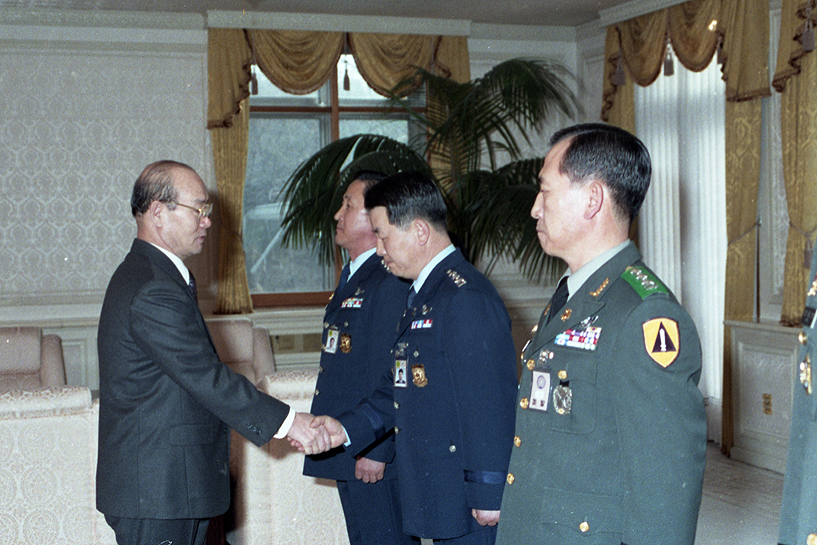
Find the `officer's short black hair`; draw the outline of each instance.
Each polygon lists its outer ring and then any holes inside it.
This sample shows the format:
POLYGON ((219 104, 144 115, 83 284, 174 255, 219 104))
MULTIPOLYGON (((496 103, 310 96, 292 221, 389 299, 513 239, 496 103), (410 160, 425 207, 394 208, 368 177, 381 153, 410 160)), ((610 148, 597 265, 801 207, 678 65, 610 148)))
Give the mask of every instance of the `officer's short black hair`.
POLYGON ((442 232, 446 232, 446 207, 445 202, 439 189, 432 179, 423 173, 414 171, 406 171, 388 176, 378 183, 374 185, 366 192, 364 205, 368 211, 381 205, 386 208, 389 223, 401 228, 405 227, 415 219, 422 219, 426 221, 435 229, 442 232))
POLYGON ((377 183, 384 179, 387 176, 381 172, 372 170, 359 170, 353 175, 352 181, 360 181, 364 183, 365 188, 367 190, 377 183))
POLYGON ((571 140, 562 157, 559 170, 573 182, 583 182, 592 178, 598 179, 607 185, 611 192, 616 209, 632 223, 639 211, 649 187, 651 175, 651 162, 649 153, 642 141, 627 131, 617 127, 601 123, 588 123, 576 125, 559 130, 551 138, 549 145, 553 146, 566 139, 571 140))

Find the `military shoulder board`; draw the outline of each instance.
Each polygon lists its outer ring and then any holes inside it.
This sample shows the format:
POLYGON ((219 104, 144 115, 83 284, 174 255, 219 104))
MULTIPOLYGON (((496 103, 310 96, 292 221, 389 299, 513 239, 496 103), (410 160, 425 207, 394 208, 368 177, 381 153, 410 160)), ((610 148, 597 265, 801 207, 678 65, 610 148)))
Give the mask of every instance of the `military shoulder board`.
POLYGON ((447 274, 455 284, 457 287, 461 287, 466 284, 466 280, 461 277, 460 274, 452 269, 447 270, 447 274))
POLYGON ((644 268, 633 266, 629 266, 621 276, 643 299, 655 293, 660 293, 669 294, 668 290, 656 276, 644 268))

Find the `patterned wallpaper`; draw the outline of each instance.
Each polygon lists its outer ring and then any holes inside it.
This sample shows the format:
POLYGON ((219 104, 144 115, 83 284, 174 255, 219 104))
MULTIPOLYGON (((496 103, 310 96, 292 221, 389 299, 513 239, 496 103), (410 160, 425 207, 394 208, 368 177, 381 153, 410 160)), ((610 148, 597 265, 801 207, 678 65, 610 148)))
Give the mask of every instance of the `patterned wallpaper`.
POLYGON ((83 44, 0 46, 0 153, 0 265, 3 281, 0 285, 0 304, 100 301, 110 276, 126 252, 136 231, 128 203, 132 185, 142 168, 154 160, 168 158, 184 161, 198 170, 208 185, 209 141, 205 130, 206 52, 203 44, 199 47, 143 47, 134 49, 126 44, 83 44))

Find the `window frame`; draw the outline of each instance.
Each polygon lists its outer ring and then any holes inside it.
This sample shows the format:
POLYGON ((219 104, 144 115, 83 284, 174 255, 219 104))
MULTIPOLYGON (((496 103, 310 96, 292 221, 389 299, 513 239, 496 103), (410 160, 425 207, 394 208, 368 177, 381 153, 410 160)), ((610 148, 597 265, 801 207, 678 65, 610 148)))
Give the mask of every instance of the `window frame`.
MULTIPOLYGON (((342 114, 381 114, 385 115, 405 112, 401 108, 368 106, 341 106, 340 102, 338 82, 338 69, 336 65, 332 70, 329 80, 329 106, 250 105, 250 116, 254 113, 314 114, 329 115, 329 124, 330 142, 334 142, 340 139, 340 119, 342 114)), ((254 293, 250 293, 253 309, 262 309, 292 307, 314 307, 325 306, 331 298, 334 290, 325 291, 254 293)), ((334 284, 338 283, 342 269, 341 251, 336 245, 334 255, 334 284)), ((426 113, 426 106, 412 108, 416 113, 426 113)))

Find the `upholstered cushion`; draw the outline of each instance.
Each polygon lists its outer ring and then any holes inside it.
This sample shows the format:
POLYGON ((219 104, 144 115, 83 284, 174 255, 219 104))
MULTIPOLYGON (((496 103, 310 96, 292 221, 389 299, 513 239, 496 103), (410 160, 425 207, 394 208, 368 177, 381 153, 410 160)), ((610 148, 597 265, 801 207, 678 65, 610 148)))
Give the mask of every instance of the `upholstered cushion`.
POLYGON ((0 332, 0 374, 32 374, 39 375, 41 363, 41 330, 36 327, 1 327, 0 332))

